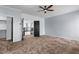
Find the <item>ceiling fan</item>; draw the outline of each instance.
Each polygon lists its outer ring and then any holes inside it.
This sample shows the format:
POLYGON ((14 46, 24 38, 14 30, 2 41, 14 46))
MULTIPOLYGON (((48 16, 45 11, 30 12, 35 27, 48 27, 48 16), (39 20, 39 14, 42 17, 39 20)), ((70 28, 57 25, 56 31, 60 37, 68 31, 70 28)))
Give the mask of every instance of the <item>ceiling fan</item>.
POLYGON ((47 11, 55 11, 53 9, 49 9, 54 5, 45 6, 47 5, 43 6, 39 6, 39 8, 43 9, 40 11, 44 11, 44 13, 47 13, 47 11))

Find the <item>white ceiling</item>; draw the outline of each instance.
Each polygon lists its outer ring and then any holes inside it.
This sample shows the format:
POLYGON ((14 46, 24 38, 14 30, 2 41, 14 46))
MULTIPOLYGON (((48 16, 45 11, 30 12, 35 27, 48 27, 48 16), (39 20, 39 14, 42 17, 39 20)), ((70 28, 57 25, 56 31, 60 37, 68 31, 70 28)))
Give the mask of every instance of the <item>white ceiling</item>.
POLYGON ((41 17, 46 17, 44 18, 49 17, 50 17, 59 15, 67 13, 74 11, 75 11, 79 10, 79 5, 54 5, 51 9, 55 10, 50 12, 49 10, 45 15, 43 11, 40 12, 41 9, 37 6, 39 5, 4 5, 7 7, 14 8, 20 10, 24 13, 25 13, 36 16, 41 17))

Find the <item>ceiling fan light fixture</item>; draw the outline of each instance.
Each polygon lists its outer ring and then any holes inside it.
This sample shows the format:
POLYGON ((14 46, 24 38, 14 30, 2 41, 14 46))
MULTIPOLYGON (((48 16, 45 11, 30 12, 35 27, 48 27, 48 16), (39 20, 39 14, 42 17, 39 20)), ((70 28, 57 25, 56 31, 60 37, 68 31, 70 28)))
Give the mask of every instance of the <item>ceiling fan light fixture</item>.
POLYGON ((46 11, 48 10, 43 10, 46 11))

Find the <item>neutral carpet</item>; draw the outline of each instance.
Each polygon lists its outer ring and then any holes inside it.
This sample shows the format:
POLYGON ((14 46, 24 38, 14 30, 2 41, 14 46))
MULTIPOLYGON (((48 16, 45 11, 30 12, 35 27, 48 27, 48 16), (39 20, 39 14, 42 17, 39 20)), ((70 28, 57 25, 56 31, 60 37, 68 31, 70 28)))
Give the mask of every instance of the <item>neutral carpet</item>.
POLYGON ((79 41, 71 40, 58 37, 53 37, 44 35, 44 36, 37 37, 29 36, 25 36, 23 41, 15 42, 15 43, 8 41, 4 40, 0 40, 0 53, 3 54, 1 53, 6 54, 73 54, 71 53, 75 54, 79 53, 79 41))

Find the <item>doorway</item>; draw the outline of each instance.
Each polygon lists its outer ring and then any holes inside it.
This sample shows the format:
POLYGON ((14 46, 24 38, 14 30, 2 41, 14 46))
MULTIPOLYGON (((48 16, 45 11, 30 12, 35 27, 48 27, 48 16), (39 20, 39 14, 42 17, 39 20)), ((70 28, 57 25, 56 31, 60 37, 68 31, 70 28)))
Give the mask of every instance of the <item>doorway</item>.
MULTIPOLYGON (((34 20, 26 20, 26 19, 24 19, 22 20, 22 28, 23 30, 22 30, 22 38, 23 36, 34 36, 34 37, 39 37, 40 36, 40 21, 34 21, 34 20)), ((22 39, 23 39, 23 38, 22 39)))

